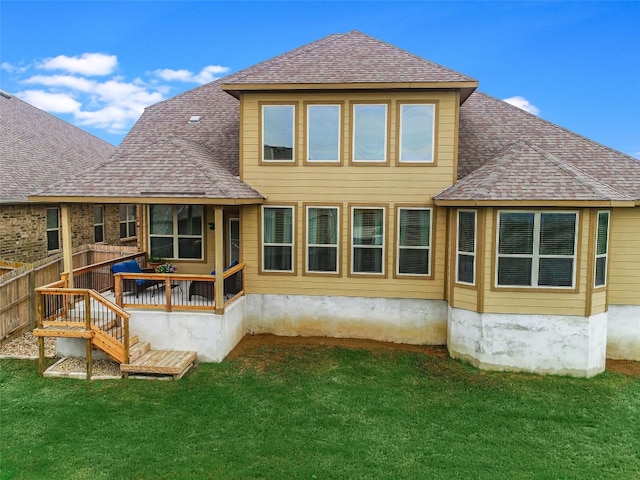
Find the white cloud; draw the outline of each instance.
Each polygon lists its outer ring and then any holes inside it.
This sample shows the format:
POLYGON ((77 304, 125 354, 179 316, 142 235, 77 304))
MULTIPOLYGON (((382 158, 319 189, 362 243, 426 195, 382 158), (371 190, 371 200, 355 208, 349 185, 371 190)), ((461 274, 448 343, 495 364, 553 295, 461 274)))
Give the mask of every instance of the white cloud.
POLYGON ((71 95, 63 93, 52 93, 41 90, 26 90, 16 94, 16 96, 28 103, 36 107, 49 112, 58 113, 76 113, 81 107, 81 103, 74 99, 71 95))
POLYGON ((80 56, 69 57, 64 55, 46 59, 39 64, 38 68, 49 70, 62 70, 67 72, 90 76, 101 76, 111 74, 115 69, 117 65, 117 57, 114 55, 108 55, 100 53, 84 53, 80 56))
POLYGON ((211 65, 203 68, 199 73, 195 74, 192 71, 184 69, 177 70, 169 69, 158 69, 152 72, 155 75, 165 81, 177 81, 200 84, 208 83, 220 77, 220 75, 229 71, 230 68, 216 65, 211 65))
POLYGON ((538 115, 540 111, 537 107, 532 104, 525 98, 521 96, 516 96, 504 99, 505 102, 517 107, 530 113, 534 115, 538 115))
POLYGON ((13 65, 8 62, 4 62, 0 63, 0 69, 4 70, 10 73, 22 73, 26 71, 30 67, 26 66, 19 66, 13 65))

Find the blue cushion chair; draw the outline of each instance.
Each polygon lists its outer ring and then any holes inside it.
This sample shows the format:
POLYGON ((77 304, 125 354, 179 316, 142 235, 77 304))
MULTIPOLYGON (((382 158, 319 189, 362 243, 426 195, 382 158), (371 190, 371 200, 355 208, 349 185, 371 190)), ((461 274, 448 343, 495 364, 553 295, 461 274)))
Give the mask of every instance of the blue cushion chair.
MULTIPOLYGON (((189 288, 189 301, 191 301, 193 295, 199 295, 213 302, 214 296, 214 282, 202 281, 192 281, 189 288)), ((224 280, 224 295, 235 295, 242 289, 241 277, 242 271, 238 271, 237 273, 228 277, 224 280)), ((238 265, 239 261, 233 261, 228 267, 224 268, 224 272, 238 265)), ((217 271, 213 270, 210 275, 215 275, 217 271)))
MULTIPOLYGON (((134 292, 137 298, 140 293, 146 289, 162 283, 160 280, 131 279, 123 279, 123 292, 134 292)), ((128 260, 117 264, 113 264, 111 268, 113 273, 154 273, 154 268, 146 268, 142 269, 138 263, 134 260, 128 260)))

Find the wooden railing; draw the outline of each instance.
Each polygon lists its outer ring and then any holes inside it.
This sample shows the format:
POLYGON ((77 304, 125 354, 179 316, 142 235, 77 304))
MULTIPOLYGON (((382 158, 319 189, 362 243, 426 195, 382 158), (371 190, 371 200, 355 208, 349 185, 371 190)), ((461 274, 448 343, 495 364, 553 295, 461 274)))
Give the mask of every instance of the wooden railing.
MULTIPOLYGON (((176 309, 184 310, 207 311, 215 310, 218 299, 215 298, 215 276, 211 275, 180 274, 176 273, 163 274, 157 273, 118 273, 114 275, 116 304, 123 308, 130 307, 146 309, 159 309, 170 312, 176 309)), ((221 303, 225 306, 244 294, 244 279, 243 275, 245 264, 241 263, 224 272, 224 299, 220 299, 221 303)))

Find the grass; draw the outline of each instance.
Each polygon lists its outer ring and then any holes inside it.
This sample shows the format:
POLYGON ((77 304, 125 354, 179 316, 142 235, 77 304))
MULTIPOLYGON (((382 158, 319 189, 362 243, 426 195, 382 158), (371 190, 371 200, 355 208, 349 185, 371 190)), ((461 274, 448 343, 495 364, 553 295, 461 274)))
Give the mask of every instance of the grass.
POLYGON ((263 346, 229 362, 199 365, 178 382, 128 381, 90 381, 39 378, 35 361, 0 360, 0 479, 246 479, 410 478, 485 479, 640 479, 640 379, 611 373, 583 379, 479 371, 461 362, 416 352, 363 350, 323 346, 263 346))

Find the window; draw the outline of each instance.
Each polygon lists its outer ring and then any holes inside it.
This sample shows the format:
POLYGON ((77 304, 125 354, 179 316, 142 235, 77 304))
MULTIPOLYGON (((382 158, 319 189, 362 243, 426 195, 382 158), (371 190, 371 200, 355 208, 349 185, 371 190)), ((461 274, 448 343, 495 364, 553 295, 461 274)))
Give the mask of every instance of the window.
POLYGON ((338 244, 339 234, 339 213, 337 207, 307 207, 307 272, 318 273, 338 273, 339 255, 339 248, 338 244))
POLYGON ((431 211, 430 209, 420 208, 400 208, 398 218, 398 234, 397 273, 400 275, 430 275, 431 211))
POLYGON ((240 222, 239 218, 229 218, 228 241, 228 246, 229 250, 228 257, 228 264, 240 261, 240 222))
POLYGON ((120 205, 120 239, 136 237, 136 205, 120 205))
POLYGON ((272 271, 293 272, 294 237, 293 232, 294 227, 293 222, 293 207, 263 207, 262 211, 263 215, 262 225, 263 253, 262 265, 263 271, 272 271))
POLYGON ((60 209, 56 207, 46 209, 46 222, 47 244, 47 251, 55 251, 60 250, 60 209))
POLYGON ((263 105, 262 110, 262 132, 263 154, 263 161, 290 162, 294 161, 294 119, 295 109, 293 105, 263 105))
POLYGON ((104 207, 101 205, 95 205, 94 208, 94 242, 99 243, 104 242, 104 207))
POLYGON ((497 286, 574 287, 575 279, 577 213, 533 212, 499 212, 497 270, 497 286))
POLYGON ((457 238, 457 255, 456 282, 473 285, 475 282, 476 229, 476 211, 458 211, 457 238))
POLYGON ((170 259, 203 259, 203 207, 199 205, 150 205, 149 210, 150 234, 150 256, 170 259))
POLYGON ((340 105, 307 105, 307 160, 310 162, 340 162, 340 105))
POLYGON ((351 268, 352 273, 361 274, 384 274, 384 240, 385 236, 384 221, 385 208, 361 207, 352 207, 352 243, 351 247, 352 251, 351 268))
POLYGON ((600 211, 598 214, 597 230, 596 245, 595 272, 595 280, 594 287, 606 286, 607 269, 608 247, 609 221, 610 215, 608 211, 600 211))
POLYGON ((387 117, 387 105, 383 104, 355 104, 353 110, 353 162, 386 162, 387 117))
POLYGON ((400 162, 434 162, 435 112, 435 105, 431 104, 402 104, 400 107, 400 141, 399 154, 400 162))

